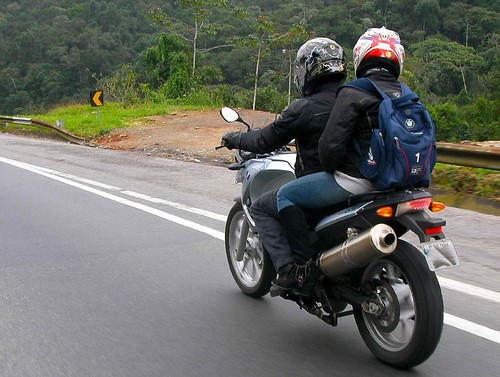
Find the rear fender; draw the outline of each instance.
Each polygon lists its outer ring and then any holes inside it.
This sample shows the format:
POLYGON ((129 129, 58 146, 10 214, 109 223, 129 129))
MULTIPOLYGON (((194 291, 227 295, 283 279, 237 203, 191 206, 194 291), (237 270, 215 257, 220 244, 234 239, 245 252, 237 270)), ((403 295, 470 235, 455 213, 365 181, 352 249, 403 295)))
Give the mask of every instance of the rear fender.
POLYGON ((426 230, 429 230, 442 227, 446 225, 446 220, 439 218, 433 218, 425 211, 418 212, 408 213, 396 218, 396 221, 416 234, 421 242, 428 242, 432 239, 442 239, 446 237, 442 231, 437 233, 429 234, 426 233, 426 230))

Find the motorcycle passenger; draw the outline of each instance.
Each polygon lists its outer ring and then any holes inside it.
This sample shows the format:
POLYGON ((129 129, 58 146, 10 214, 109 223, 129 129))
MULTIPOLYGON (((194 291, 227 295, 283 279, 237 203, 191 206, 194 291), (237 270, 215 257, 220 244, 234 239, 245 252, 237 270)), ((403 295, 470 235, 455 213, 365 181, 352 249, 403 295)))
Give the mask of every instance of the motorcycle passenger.
MULTIPOLYGON (((355 150, 353 140, 356 139, 362 154, 367 153, 373 127, 378 129, 378 110, 381 100, 377 95, 368 93, 355 88, 343 87, 339 91, 333 108, 322 136, 319 141, 319 155, 324 171, 299 178, 282 186, 277 193, 277 206, 293 253, 297 261, 304 261, 304 252, 296 251, 300 248, 308 251, 308 234, 302 230, 307 229, 306 220, 302 208, 320 208, 346 201, 352 194, 360 194, 375 190, 372 184, 359 173, 361 154, 355 150)), ((397 32, 383 28, 369 28, 358 40, 353 51, 354 66, 356 78, 366 77, 370 79, 390 97, 399 97, 401 93, 400 84, 398 80, 402 70, 405 53, 397 32)), ((307 269, 303 275, 292 271, 287 282, 280 284, 280 288, 285 289, 296 287, 306 278, 307 269)))
MULTIPOLYGON (((303 97, 292 102, 283 110, 278 119, 264 128, 244 132, 231 132, 223 135, 223 144, 230 149, 237 148, 257 153, 266 153, 271 152, 295 139, 297 154, 294 173, 299 177, 322 171, 318 151, 318 141, 323 131, 335 101, 336 91, 345 80, 346 76, 345 60, 342 47, 331 39, 322 37, 312 39, 303 44, 297 52, 294 69, 294 80, 298 90, 303 97)), ((251 205, 251 209, 259 236, 270 257, 279 275, 277 281, 287 281, 290 273, 295 266, 295 262, 304 265, 310 257, 310 250, 301 248, 292 253, 277 210, 276 190, 263 195, 251 205)))

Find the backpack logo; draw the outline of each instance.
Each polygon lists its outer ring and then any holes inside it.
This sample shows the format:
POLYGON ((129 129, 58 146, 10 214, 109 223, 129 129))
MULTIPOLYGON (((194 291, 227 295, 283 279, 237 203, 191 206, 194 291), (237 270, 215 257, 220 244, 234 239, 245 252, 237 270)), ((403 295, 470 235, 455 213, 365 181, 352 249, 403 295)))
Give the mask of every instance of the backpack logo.
POLYGON ((411 173, 409 174, 414 175, 420 175, 422 171, 422 167, 420 166, 414 166, 413 168, 412 166, 411 173))
POLYGON ((368 151, 363 153, 357 140, 353 139, 354 149, 363 156, 359 168, 360 173, 374 185, 376 189, 428 187, 430 183, 430 175, 436 161, 435 127, 428 111, 419 101, 419 97, 401 83, 401 95, 394 98, 389 97, 371 81, 365 78, 361 78, 345 85, 376 95, 382 99, 379 106, 378 128, 373 128, 368 151))
POLYGON ((406 128, 412 129, 415 125, 415 121, 412 119, 410 118, 406 120, 405 123, 406 128))

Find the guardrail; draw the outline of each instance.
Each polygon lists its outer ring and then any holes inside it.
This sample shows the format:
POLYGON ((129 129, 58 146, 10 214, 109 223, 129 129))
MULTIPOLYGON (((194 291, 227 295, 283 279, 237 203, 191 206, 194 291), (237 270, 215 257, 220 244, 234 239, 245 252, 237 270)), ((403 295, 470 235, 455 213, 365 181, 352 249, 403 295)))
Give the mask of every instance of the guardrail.
POLYGON ((53 125, 44 121, 36 119, 17 117, 0 116, 0 122, 15 124, 20 125, 34 126, 39 127, 53 131, 64 138, 73 143, 79 144, 83 144, 86 140, 84 138, 77 136, 66 130, 56 125, 53 125))
POLYGON ((439 142, 437 145, 437 158, 438 162, 449 164, 480 168, 485 168, 495 170, 500 170, 500 148, 494 147, 487 147, 448 143, 439 142))
MULTIPOLYGON (((470 167, 483 168, 495 170, 500 170, 500 148, 496 147, 482 147, 469 145, 449 143, 437 142, 437 148, 438 152, 437 156, 438 162, 443 163, 470 167)), ((64 129, 55 125, 36 119, 14 117, 0 116, 0 122, 41 127, 47 129, 52 130, 73 143, 80 144, 84 143, 85 139, 75 135, 64 129)))

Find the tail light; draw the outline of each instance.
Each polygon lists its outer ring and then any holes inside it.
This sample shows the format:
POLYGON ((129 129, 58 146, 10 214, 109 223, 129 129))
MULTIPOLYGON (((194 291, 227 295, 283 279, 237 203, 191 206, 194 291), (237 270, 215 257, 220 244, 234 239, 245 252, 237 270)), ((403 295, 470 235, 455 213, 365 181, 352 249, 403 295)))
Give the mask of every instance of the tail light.
POLYGON ((446 206, 445 204, 440 202, 436 202, 432 201, 429 207, 429 209, 433 212, 438 212, 446 208, 446 206))
MULTIPOLYGON (((395 213, 395 218, 409 212, 415 212, 422 211, 428 209, 433 212, 438 212, 446 208, 445 204, 438 202, 433 202, 431 197, 423 198, 412 200, 398 204, 395 213)), ((390 206, 385 206, 380 208, 376 211, 377 215, 384 218, 391 218, 394 214, 393 208, 390 206)), ((429 233, 432 234, 439 233, 441 230, 435 232, 429 233)))
POLYGON ((442 226, 436 226, 438 227, 434 227, 426 228, 425 230, 425 234, 428 235, 438 234, 442 232, 442 226))
POLYGON ((429 197, 425 198, 417 199, 398 204, 396 209, 396 213, 395 216, 397 217, 409 212, 415 212, 422 211, 430 207, 433 198, 429 197))
POLYGON ((393 216, 393 208, 390 206, 385 206, 380 208, 376 210, 376 212, 378 216, 385 218, 389 218, 393 216))

